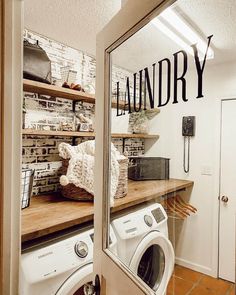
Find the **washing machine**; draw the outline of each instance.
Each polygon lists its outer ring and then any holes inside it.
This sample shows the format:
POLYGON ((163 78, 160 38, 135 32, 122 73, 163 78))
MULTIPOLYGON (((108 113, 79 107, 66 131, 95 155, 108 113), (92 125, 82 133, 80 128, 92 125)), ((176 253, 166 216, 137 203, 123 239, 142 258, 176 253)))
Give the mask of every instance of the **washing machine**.
POLYGON ((153 290, 155 295, 164 295, 170 278, 172 274, 174 266, 174 251, 171 243, 168 238, 167 214, 160 204, 153 204, 116 219, 111 222, 117 239, 117 253, 122 262, 124 263, 148 285, 153 290))
MULTIPOLYGON (((72 236, 39 248, 40 249, 31 249, 22 254, 21 259, 20 295, 83 295, 83 284, 93 281, 93 244, 94 230, 90 229, 72 236)), ((116 238, 112 229, 110 229, 110 247, 115 254, 116 252, 116 238)))

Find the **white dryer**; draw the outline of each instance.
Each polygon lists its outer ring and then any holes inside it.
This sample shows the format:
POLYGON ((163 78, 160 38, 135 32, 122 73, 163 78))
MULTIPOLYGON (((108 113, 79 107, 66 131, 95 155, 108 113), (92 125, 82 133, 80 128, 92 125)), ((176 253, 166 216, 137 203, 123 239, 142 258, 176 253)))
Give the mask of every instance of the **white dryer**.
MULTIPOLYGON (((91 229, 62 240, 40 248, 23 253, 21 259, 20 295, 83 295, 83 284, 93 281, 93 241, 94 231, 91 229)), ((112 229, 110 231, 110 246, 113 251, 116 252, 116 238, 112 229)))
POLYGON ((153 204, 149 206, 113 220, 112 224, 117 240, 117 250, 119 258, 153 290, 156 295, 164 295, 170 278, 172 274, 174 266, 174 251, 171 243, 168 238, 167 214, 160 204, 153 204))

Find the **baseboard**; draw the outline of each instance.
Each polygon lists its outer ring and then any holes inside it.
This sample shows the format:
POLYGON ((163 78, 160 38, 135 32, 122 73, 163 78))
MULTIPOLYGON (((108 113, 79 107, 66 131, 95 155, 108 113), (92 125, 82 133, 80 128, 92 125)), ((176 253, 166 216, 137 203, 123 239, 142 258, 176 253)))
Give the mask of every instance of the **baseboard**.
POLYGON ((191 262, 177 257, 175 259, 175 263, 177 264, 193 270, 213 277, 217 277, 217 276, 213 270, 204 266, 197 264, 191 262))

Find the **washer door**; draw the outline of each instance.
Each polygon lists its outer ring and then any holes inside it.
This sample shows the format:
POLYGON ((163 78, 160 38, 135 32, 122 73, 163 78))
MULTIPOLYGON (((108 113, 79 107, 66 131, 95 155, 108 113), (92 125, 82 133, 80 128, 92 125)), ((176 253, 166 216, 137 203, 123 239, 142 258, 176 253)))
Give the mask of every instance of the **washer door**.
POLYGON ((67 278, 55 294, 56 295, 80 295, 84 294, 83 291, 83 286, 84 284, 92 281, 93 279, 93 264, 92 262, 78 269, 67 278))
POLYGON ((172 245, 168 239, 161 233, 157 231, 152 231, 144 237, 142 241, 139 244, 131 260, 130 265, 130 269, 135 273, 154 291, 156 295, 163 295, 166 289, 174 267, 174 251, 172 245))

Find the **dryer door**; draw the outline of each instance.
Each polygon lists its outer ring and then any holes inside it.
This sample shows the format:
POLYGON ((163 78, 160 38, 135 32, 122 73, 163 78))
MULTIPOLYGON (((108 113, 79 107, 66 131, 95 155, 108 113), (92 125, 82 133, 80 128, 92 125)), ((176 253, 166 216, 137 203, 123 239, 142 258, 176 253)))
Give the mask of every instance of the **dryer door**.
POLYGON ((56 295, 82 295, 84 294, 83 290, 83 286, 85 283, 92 282, 93 280, 93 266, 92 262, 78 269, 73 273, 67 279, 58 290, 55 294, 56 295))
POLYGON ((130 266, 131 270, 137 274, 157 295, 163 295, 167 287, 167 285, 173 271, 174 265, 174 251, 172 245, 168 239, 161 233, 157 231, 153 231, 148 233, 139 244, 131 260, 130 266))

